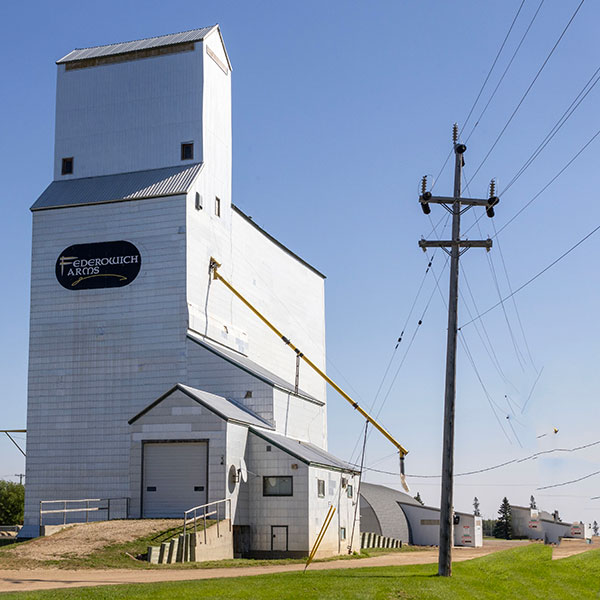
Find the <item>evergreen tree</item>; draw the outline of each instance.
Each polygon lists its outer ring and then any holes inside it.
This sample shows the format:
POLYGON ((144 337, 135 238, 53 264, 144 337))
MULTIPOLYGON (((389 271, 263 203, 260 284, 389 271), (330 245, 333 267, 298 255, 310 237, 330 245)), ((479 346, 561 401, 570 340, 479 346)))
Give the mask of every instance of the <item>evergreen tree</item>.
POLYGON ((481 516, 480 509, 480 503, 477 497, 474 497, 473 505, 474 509, 474 516, 481 516))
POLYGON ((498 517, 494 529, 494 537, 504 539, 512 539, 512 522, 511 507, 507 498, 505 496, 498 511, 498 517))
POLYGON ((424 505, 424 503, 421 498, 419 492, 417 492, 417 495, 413 498, 422 505, 424 505))
POLYGON ((599 534, 599 528, 598 524, 596 520, 594 520, 592 528, 593 530, 593 534, 596 536, 600 535, 599 534))
POLYGON ((530 508, 533 509, 537 509, 537 507, 535 499, 533 495, 531 495, 530 500, 530 508))

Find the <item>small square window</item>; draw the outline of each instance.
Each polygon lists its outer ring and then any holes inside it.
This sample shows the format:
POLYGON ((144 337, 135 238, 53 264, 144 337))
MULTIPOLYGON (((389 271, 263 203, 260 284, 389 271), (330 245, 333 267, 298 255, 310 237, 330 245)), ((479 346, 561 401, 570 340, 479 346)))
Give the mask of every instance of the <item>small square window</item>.
POLYGON ((267 445, 266 448, 266 452, 271 452, 272 448, 271 445, 267 445))
POLYGON ((345 527, 341 527, 340 530, 340 538, 341 540, 345 540, 346 538, 346 529, 345 527))
POLYGON ((293 478, 289 476, 275 476, 269 477, 265 476, 263 479, 263 496, 293 496, 293 478))
POLYGON ((218 217, 222 216, 221 215, 221 203, 220 198, 216 197, 215 198, 215 215, 218 217))
POLYGON ((349 484, 347 487, 347 496, 348 498, 352 498, 353 496, 353 486, 349 484))
POLYGON ((194 157, 194 144, 191 142, 181 143, 181 160, 192 160, 194 157))
POLYGON ((74 159, 73 157, 62 158, 62 165, 61 174, 64 175, 71 174, 73 173, 73 169, 74 159))
POLYGON ((318 497, 322 497, 321 498, 325 497, 325 480, 318 479, 317 481, 317 485, 318 497))

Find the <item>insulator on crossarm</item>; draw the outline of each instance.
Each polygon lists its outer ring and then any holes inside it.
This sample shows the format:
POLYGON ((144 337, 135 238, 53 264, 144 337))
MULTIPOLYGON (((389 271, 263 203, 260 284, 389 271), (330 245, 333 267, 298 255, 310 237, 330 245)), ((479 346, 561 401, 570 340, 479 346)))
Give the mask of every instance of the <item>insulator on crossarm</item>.
POLYGON ((453 124, 452 139, 452 140, 455 145, 458 141, 458 124, 456 123, 453 124))
POLYGON ((421 182, 421 192, 420 201, 421 207, 425 215, 430 215, 431 209, 427 201, 432 196, 431 192, 427 192, 427 175, 423 175, 421 182))
POLYGON ((494 217, 495 213, 493 207, 499 203, 499 199, 496 195, 496 182, 493 178, 490 183, 489 190, 489 197, 488 202, 486 208, 486 213, 489 218, 494 217))

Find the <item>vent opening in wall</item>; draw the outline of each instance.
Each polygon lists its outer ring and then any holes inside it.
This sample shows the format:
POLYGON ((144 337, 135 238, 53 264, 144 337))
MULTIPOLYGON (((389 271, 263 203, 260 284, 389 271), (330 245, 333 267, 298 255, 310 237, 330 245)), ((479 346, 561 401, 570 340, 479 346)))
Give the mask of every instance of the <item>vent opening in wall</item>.
POLYGON ((193 160, 194 156, 194 144, 191 142, 181 143, 181 160, 193 160))
POLYGON ((71 174, 73 173, 74 158, 72 157, 62 158, 62 164, 61 173, 62 175, 71 174))
POLYGON ((221 203, 220 198, 216 197, 215 198, 215 215, 218 217, 222 216, 221 215, 221 203))
POLYGON ((196 191, 195 198, 195 209, 198 210, 202 210, 203 206, 203 199, 201 195, 197 192, 196 191))

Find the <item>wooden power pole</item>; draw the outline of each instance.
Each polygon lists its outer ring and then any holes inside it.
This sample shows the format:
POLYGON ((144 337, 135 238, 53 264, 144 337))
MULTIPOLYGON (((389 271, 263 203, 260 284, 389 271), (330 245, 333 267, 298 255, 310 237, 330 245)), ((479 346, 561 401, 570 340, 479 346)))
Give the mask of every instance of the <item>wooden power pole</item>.
POLYGON ((470 199, 461 197, 461 179, 466 145, 458 143, 458 128, 455 123, 453 130, 453 143, 455 156, 454 193, 452 197, 433 196, 427 189, 426 176, 422 181, 422 192, 419 200, 424 213, 429 214, 431 210, 429 204, 440 204, 452 214, 452 239, 435 241, 420 240, 419 245, 424 251, 431 247, 439 247, 450 255, 450 275, 445 392, 442 473, 438 576, 450 576, 452 568, 451 561, 451 554, 453 543, 453 471, 454 427, 456 388, 456 360, 457 336, 459 258, 470 247, 484 247, 488 252, 492 246, 492 240, 460 240, 460 219, 462 214, 474 206, 485 206, 488 217, 494 217, 494 206, 500 201, 495 195, 495 181, 491 181, 489 199, 470 199))

